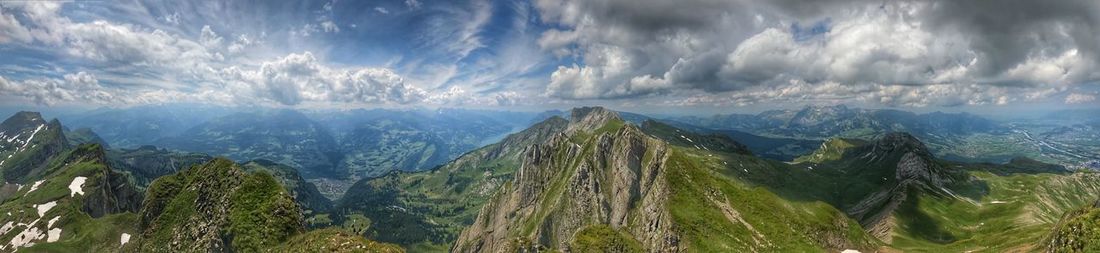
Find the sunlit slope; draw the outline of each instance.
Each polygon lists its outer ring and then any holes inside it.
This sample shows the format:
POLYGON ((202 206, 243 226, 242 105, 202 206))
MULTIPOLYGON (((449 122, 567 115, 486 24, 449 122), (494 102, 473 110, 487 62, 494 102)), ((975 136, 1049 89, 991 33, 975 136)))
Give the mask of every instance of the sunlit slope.
MULTIPOLYGON (((526 150, 515 178, 482 209, 476 221, 466 230, 451 250, 459 252, 510 252, 522 249, 546 249, 569 250, 573 247, 589 248, 598 245, 620 245, 615 250, 678 251, 710 252, 721 251, 820 251, 850 249, 874 249, 876 240, 861 230, 858 224, 833 207, 820 201, 795 202, 787 200, 762 188, 746 184, 737 177, 729 163, 742 158, 757 162, 741 145, 719 136, 702 136, 655 124, 646 124, 646 130, 625 123, 611 112, 604 119, 584 124, 571 124, 570 131, 526 150), (584 236, 591 233, 616 236, 584 236)), ((770 164, 765 163, 755 169, 767 169, 770 164)))
MULTIPOLYGON (((890 248, 912 251, 959 251, 982 250, 994 252, 1009 250, 1034 250, 1063 212, 1075 208, 1100 195, 1100 178, 1093 172, 1070 172, 1060 167, 1024 159, 1016 159, 1007 164, 976 164, 958 163, 935 159, 919 141, 906 135, 890 134, 877 140, 860 145, 858 141, 842 149, 836 140, 828 142, 819 151, 798 160, 804 162, 790 166, 806 171, 799 180, 810 182, 824 194, 812 194, 804 197, 822 199, 845 210, 848 214, 862 223, 866 230, 880 238, 890 248)), ((790 186, 772 184, 772 187, 781 190, 790 186)))

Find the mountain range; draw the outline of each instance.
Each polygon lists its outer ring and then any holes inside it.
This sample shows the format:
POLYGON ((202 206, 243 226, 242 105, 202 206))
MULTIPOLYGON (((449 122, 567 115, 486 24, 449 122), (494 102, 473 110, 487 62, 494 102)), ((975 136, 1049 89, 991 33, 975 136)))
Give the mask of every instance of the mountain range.
MULTIPOLYGON (((741 136, 669 119, 659 119, 592 106, 534 116, 529 114, 495 114, 443 129, 443 124, 461 119, 446 117, 431 120, 372 115, 371 111, 345 112, 365 121, 336 126, 345 121, 286 110, 224 116, 184 131, 194 140, 164 139, 178 147, 116 147, 89 128, 70 130, 57 119, 48 121, 33 112, 19 112, 0 124, 0 174, 6 181, 0 188, 0 223, 0 250, 81 251, 296 251, 317 248, 387 252, 505 252, 530 251, 604 252, 947 251, 1087 251, 1095 246, 1093 213, 1100 194, 1100 174, 1019 156, 1001 164, 943 159, 919 135, 882 129, 865 136, 843 134, 812 142, 816 147, 790 159, 778 159, 760 144, 743 144, 747 141, 765 141, 797 146, 811 145, 793 137, 766 137, 744 132, 741 136), (330 200, 306 175, 345 174, 339 165, 309 167, 302 164, 326 163, 324 149, 347 155, 340 141, 360 134, 383 144, 362 149, 400 147, 404 150, 440 150, 439 146, 455 146, 499 132, 511 132, 515 125, 495 125, 501 121, 518 122, 536 118, 532 125, 428 169, 394 170, 356 180, 340 197, 330 200), (434 144, 417 146, 415 139, 434 144), (419 139, 394 136, 424 136, 419 139)), ((811 116, 796 122, 827 122, 823 116, 811 116)), ((964 126, 957 135, 978 129, 964 126)), ((397 156, 426 158, 424 153, 397 156)), ((463 113, 439 111, 441 115, 463 113)))

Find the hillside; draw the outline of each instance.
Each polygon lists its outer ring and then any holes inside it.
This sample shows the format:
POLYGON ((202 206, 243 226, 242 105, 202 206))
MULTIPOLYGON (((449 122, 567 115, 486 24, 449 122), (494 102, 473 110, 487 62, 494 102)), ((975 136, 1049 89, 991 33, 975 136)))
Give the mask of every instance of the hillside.
POLYGON ((840 211, 822 203, 802 203, 790 202, 768 192, 755 189, 726 174, 733 170, 721 165, 748 155, 744 147, 721 136, 701 136, 654 123, 643 124, 651 135, 634 125, 627 124, 614 113, 597 108, 581 115, 588 116, 571 122, 569 131, 527 149, 514 179, 485 205, 472 225, 465 230, 451 250, 455 252, 511 252, 523 249, 577 250, 605 245, 654 251, 796 251, 827 249, 873 249, 876 242, 840 211))
POLYGON ((400 248, 390 245, 371 242, 358 238, 349 238, 338 232, 319 230, 306 232, 300 207, 294 201, 294 197, 268 172, 273 170, 257 167, 268 162, 255 162, 245 166, 256 172, 248 172, 230 160, 218 158, 209 162, 156 180, 150 187, 140 212, 139 234, 135 236, 123 251, 149 252, 178 251, 237 252, 255 252, 277 250, 328 248, 332 250, 350 250, 374 252, 403 252, 400 248), (338 246, 331 244, 339 240, 338 246))
POLYGON ((955 251, 988 250, 992 251, 1035 250, 1064 212, 1078 207, 1100 195, 1099 177, 1095 173, 1067 171, 1061 167, 1020 158, 1006 164, 974 164, 946 161, 933 157, 919 140, 908 134, 887 134, 874 141, 834 139, 815 153, 799 160, 803 163, 790 165, 799 171, 786 176, 801 182, 818 182, 795 187, 791 185, 759 180, 779 192, 785 192, 793 198, 817 199, 841 208, 867 230, 885 243, 884 247, 909 251, 955 251))
POLYGON ((39 178, 20 186, 17 191, 0 205, 0 212, 5 213, 0 230, 0 241, 6 242, 0 249, 6 251, 25 250, 36 251, 110 251, 120 246, 119 237, 127 233, 132 234, 137 220, 134 214, 141 206, 142 193, 130 184, 123 174, 112 171, 106 162, 102 148, 95 144, 87 144, 53 157, 39 178))
POLYGON ((38 112, 19 112, 0 123, 0 169, 3 179, 7 182, 25 183, 43 173, 50 158, 62 153, 70 147, 63 133, 63 127, 57 119, 46 122, 38 112))
POLYGON ((528 146, 542 142, 566 130, 570 122, 560 117, 552 117, 527 129, 508 136, 499 142, 472 151, 451 162, 428 171, 412 173, 392 173, 382 177, 361 180, 354 185, 342 199, 338 201, 334 220, 342 226, 356 230, 369 238, 404 245, 412 251, 444 251, 457 237, 460 231, 470 224, 481 206, 500 186, 511 179, 523 151, 528 146))
POLYGON ((1100 251, 1100 199, 1098 201, 1067 213, 1058 223, 1048 238, 1044 239, 1045 249, 1048 252, 1095 252, 1100 251))
POLYGON ((294 168, 267 160, 260 160, 248 161, 240 166, 245 172, 252 173, 266 173, 274 177, 302 208, 306 216, 316 213, 327 212, 332 206, 332 202, 321 194, 314 185, 304 180, 294 168))

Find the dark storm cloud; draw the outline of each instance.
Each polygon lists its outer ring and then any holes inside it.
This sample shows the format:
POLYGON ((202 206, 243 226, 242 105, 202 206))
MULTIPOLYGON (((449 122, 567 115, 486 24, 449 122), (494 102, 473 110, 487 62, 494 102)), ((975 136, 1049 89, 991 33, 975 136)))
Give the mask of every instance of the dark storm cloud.
POLYGON ((939 33, 960 33, 969 35, 971 48, 979 52, 981 58, 987 59, 979 69, 980 73, 986 75, 996 75, 1020 64, 1030 57, 1043 56, 1048 57, 1055 56, 1065 50, 1075 49, 1086 58, 1097 59, 1097 51, 1100 47, 1100 2, 1089 0, 1064 0, 1050 1, 1003 0, 999 1, 938 1, 923 13, 923 20, 928 26, 929 30, 939 33))

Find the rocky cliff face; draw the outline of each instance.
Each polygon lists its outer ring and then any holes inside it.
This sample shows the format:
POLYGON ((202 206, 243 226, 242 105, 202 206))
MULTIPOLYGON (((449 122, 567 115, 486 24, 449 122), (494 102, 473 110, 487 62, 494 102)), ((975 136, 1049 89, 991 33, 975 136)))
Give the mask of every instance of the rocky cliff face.
POLYGON ((129 177, 112 169, 108 162, 103 147, 98 144, 85 144, 76 148, 65 160, 63 164, 74 164, 84 162, 100 165, 94 172, 95 176, 87 177, 85 182, 84 197, 82 210, 90 216, 96 218, 111 214, 126 212, 136 213, 140 210, 144 193, 129 181, 129 177))
POLYGON ((530 146, 524 151, 520 167, 510 185, 506 187, 483 208, 474 223, 462 233, 452 251, 457 252, 510 252, 520 249, 554 248, 569 249, 574 234, 589 226, 605 224, 613 229, 631 232, 646 248, 657 250, 675 250, 678 240, 672 230, 666 203, 668 190, 662 176, 668 151, 665 143, 646 135, 634 125, 624 125, 614 113, 601 108, 582 108, 573 111, 568 131, 554 136, 542 144, 530 146), (592 138, 576 138, 590 134, 592 138))

